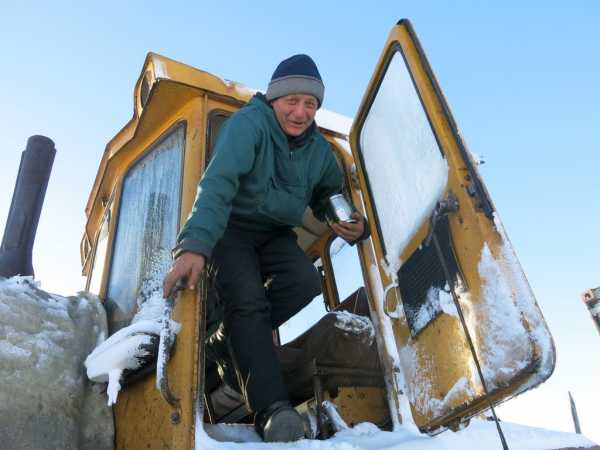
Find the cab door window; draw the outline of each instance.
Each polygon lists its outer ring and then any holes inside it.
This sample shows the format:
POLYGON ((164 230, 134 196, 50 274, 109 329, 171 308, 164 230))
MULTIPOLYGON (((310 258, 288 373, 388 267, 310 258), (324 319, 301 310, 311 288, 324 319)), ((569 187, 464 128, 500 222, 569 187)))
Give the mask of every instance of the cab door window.
POLYGON ((171 259, 170 253, 175 244, 179 221, 179 212, 185 128, 183 124, 179 124, 155 144, 148 151, 126 174, 123 184, 112 260, 105 304, 111 333, 129 324, 140 306, 154 296, 162 295, 162 279, 169 267, 171 259))
POLYGON ((448 175, 448 166, 411 75, 400 51, 396 51, 391 56, 384 76, 370 105, 360 129, 359 144, 370 194, 378 221, 376 225, 383 240, 383 248, 388 264, 395 266, 406 246, 429 216, 446 188, 448 175))

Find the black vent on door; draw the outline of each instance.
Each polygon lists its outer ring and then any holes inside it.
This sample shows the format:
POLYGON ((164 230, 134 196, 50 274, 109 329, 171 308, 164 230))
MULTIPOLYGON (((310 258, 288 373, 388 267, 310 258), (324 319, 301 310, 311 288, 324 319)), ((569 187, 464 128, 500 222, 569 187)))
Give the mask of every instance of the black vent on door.
MULTIPOLYGON (((405 314, 412 336, 416 335, 437 317, 442 311, 440 303, 440 295, 444 296, 448 295, 448 284, 443 269, 432 241, 429 246, 423 243, 419 249, 415 251, 398 272, 398 281, 400 293, 405 314)), ((456 283, 460 276, 459 268, 453 251, 449 228, 448 217, 443 217, 438 221, 434 232, 440 244, 445 261, 451 275, 456 283)))

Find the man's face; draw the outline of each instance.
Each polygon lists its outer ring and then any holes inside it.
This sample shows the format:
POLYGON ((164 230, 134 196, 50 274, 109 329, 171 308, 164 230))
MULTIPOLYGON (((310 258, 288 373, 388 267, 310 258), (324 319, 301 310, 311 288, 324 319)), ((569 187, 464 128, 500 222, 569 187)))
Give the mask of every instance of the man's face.
POLYGON ((286 96, 280 97, 273 101, 272 104, 278 122, 285 133, 291 136, 300 136, 312 124, 316 112, 318 108, 318 101, 314 96, 305 94, 291 94, 286 96))

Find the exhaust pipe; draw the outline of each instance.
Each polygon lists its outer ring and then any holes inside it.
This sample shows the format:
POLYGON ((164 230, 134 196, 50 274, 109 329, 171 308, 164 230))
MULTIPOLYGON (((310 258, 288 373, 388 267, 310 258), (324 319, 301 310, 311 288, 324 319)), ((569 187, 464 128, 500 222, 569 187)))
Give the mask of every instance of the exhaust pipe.
POLYGON ((45 136, 35 135, 28 139, 26 148, 21 157, 21 161, 11 204, 0 250, 0 276, 8 278, 16 275, 33 276, 34 272, 32 264, 32 251, 40 215, 56 151, 54 142, 45 136))

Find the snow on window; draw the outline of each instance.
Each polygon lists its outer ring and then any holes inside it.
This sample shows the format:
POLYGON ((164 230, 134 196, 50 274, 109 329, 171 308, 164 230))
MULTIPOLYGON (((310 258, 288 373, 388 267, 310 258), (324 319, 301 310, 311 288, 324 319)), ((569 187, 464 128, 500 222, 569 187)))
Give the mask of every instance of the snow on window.
POLYGON ((161 292, 163 277, 170 265, 170 251, 174 246, 178 228, 182 165, 182 155, 184 147, 184 126, 180 125, 158 143, 129 171, 124 180, 110 274, 105 303, 112 333, 129 324, 141 305, 161 292))
POLYGON ((375 204, 386 252, 387 262, 395 267, 404 248, 430 214, 445 190, 448 173, 447 165, 438 145, 427 116, 401 54, 397 51, 392 57, 384 77, 361 129, 359 140, 370 188, 375 204))

